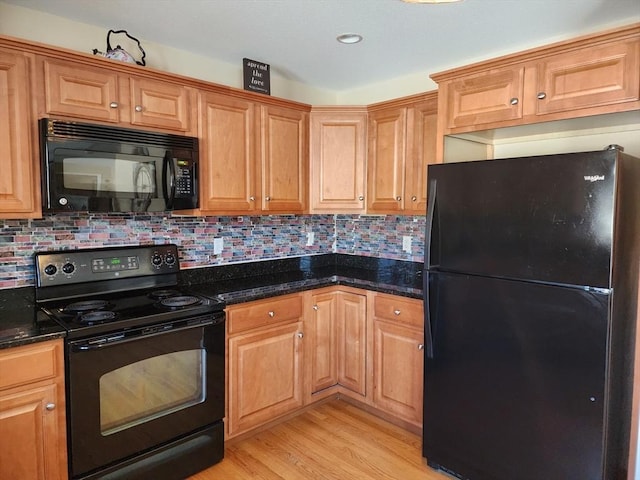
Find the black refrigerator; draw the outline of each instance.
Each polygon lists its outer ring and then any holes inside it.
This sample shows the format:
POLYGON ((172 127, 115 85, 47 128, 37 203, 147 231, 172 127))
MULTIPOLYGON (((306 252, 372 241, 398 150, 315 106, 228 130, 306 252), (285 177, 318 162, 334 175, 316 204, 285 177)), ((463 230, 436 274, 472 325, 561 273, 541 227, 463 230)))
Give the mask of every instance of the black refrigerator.
POLYGON ((602 151, 430 165, 429 171, 424 281, 425 321, 425 357, 423 454, 430 466, 466 480, 627 480, 630 438, 638 276, 640 257, 640 161, 612 147, 602 151))

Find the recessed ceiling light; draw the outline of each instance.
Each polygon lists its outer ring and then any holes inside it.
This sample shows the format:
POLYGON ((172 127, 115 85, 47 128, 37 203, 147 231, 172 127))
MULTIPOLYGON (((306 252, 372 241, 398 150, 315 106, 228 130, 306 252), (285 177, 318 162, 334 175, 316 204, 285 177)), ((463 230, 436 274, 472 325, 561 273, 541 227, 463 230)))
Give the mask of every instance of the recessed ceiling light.
POLYGON ((364 39, 361 35, 353 33, 346 33, 338 36, 336 38, 338 42, 346 44, 353 44, 358 43, 364 39))

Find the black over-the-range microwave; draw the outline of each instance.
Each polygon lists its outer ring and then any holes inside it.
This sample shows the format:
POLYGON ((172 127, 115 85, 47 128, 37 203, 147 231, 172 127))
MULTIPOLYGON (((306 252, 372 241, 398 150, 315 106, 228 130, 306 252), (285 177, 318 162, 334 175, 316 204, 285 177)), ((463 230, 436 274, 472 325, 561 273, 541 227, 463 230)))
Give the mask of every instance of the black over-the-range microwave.
POLYGON ((64 212, 77 211, 100 212, 158 212, 198 208, 198 138, 123 128, 51 119, 40 119, 40 142, 42 166, 42 186, 43 208, 44 212, 64 212))

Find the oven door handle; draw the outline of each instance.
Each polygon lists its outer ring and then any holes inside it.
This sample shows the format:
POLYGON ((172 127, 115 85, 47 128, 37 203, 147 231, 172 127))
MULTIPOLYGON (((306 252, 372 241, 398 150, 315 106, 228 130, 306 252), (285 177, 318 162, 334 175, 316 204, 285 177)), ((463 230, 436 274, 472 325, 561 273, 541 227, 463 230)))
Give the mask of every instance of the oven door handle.
POLYGON ((105 336, 92 339, 70 342, 70 347, 73 352, 85 352, 109 347, 115 345, 119 345, 139 340, 145 338, 152 338, 158 336, 175 332, 179 332, 196 328, 200 328, 220 323, 216 318, 196 324, 179 327, 167 326, 170 328, 161 328, 166 326, 150 326, 139 329, 135 332, 119 333, 115 333, 105 336))

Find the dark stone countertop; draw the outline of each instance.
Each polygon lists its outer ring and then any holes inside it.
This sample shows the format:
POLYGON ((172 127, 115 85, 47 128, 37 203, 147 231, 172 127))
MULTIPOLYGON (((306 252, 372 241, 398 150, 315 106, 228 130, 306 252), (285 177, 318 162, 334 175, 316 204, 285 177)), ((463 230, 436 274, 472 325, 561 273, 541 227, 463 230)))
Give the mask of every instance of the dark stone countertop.
MULTIPOLYGON (((415 298, 422 298, 422 263, 411 262, 338 254, 324 254, 319 255, 181 270, 180 285, 196 293, 207 296, 221 296, 229 305, 333 285, 342 285, 415 298)), ((0 349, 64 337, 65 330, 36 309, 33 286, 15 289, 0 290, 0 349)))

